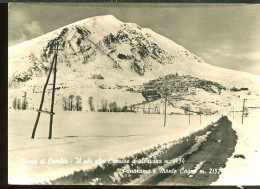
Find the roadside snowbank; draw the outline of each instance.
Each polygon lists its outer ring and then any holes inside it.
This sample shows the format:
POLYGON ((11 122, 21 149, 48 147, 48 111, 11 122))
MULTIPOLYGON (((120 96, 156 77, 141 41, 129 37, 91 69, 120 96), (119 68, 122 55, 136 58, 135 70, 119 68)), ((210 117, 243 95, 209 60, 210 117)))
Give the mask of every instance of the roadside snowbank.
POLYGON ((244 124, 241 124, 241 116, 234 120, 233 120, 232 116, 228 118, 233 122, 232 127, 237 133, 238 139, 234 154, 229 158, 225 168, 221 169, 222 175, 221 173, 219 180, 211 185, 259 185, 260 183, 259 175, 260 167, 259 158, 260 160, 260 133, 259 131, 260 127, 259 122, 260 124, 260 110, 254 110, 250 112, 249 116, 244 118, 244 124), (233 157, 236 155, 240 155, 240 157, 233 157), (243 155, 245 158, 244 160, 243 155))

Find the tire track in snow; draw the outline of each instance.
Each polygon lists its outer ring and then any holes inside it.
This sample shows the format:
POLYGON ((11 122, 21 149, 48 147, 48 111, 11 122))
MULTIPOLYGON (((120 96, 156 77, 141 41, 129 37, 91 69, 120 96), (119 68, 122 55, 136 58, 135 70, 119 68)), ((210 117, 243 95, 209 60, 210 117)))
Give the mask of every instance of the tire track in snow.
POLYGON ((185 157, 185 163, 176 168, 178 173, 179 174, 160 174, 160 179, 157 179, 146 181, 142 184, 174 185, 208 185, 216 181, 221 173, 219 170, 220 168, 224 168, 228 158, 233 154, 235 148, 237 137, 235 131, 231 127, 232 123, 226 118, 228 117, 224 117, 219 120, 218 124, 212 131, 206 141, 202 142, 198 150, 189 157, 185 157), (189 170, 194 171, 194 173, 188 174, 180 174, 180 170, 189 170))

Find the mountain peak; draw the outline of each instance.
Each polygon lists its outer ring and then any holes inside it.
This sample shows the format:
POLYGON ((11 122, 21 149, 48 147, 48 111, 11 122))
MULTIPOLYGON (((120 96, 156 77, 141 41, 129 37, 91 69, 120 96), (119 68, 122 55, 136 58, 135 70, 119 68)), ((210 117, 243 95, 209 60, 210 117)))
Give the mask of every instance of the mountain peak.
MULTIPOLYGON (((189 75, 206 79, 211 78, 215 81, 223 81, 223 77, 212 75, 212 72, 206 71, 202 74, 202 70, 219 70, 219 72, 229 73, 227 70, 215 67, 204 63, 204 61, 181 46, 175 43, 169 39, 149 29, 142 28, 136 24, 124 23, 119 20, 112 15, 102 15, 88 18, 65 26, 34 39, 9 48, 9 82, 10 86, 18 84, 22 84, 33 81, 39 77, 45 77, 49 68, 54 50, 53 41, 60 38, 61 50, 58 55, 59 69, 60 73, 67 75, 71 75, 75 80, 81 80, 76 78, 93 77, 93 75, 101 75, 104 79, 103 81, 104 85, 124 85, 131 80, 135 80, 141 82, 174 73, 178 73, 182 75, 189 75)), ((67 81, 71 82, 71 78, 67 81)))
MULTIPOLYGON (((99 16, 95 16, 87 18, 84 19, 70 24, 64 27, 67 27, 79 25, 90 23, 92 23, 92 24, 97 22, 98 23, 106 24, 111 23, 115 23, 120 24, 124 23, 122 22, 115 17, 116 16, 110 15, 103 15, 99 16)), ((63 26, 62 28, 64 28, 63 26)))

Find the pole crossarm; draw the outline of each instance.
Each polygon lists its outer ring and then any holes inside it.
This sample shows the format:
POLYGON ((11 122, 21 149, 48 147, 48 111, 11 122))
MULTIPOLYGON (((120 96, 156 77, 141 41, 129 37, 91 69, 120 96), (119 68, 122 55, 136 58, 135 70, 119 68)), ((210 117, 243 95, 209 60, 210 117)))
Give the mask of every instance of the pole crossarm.
POLYGON ((35 110, 42 113, 50 114, 54 115, 56 113, 52 112, 51 112, 43 110, 35 110))

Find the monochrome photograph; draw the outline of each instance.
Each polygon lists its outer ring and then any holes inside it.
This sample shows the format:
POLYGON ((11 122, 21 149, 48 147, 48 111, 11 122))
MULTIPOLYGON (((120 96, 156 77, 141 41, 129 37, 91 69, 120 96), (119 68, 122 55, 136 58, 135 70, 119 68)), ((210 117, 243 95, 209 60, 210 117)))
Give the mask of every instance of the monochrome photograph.
POLYGON ((173 186, 180 185, 198 186, 221 185, 259 185, 260 153, 260 5, 245 4, 198 4, 166 3, 9 3, 8 8, 8 183, 12 185, 135 185, 173 186))

